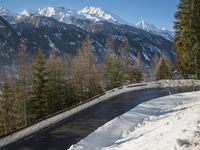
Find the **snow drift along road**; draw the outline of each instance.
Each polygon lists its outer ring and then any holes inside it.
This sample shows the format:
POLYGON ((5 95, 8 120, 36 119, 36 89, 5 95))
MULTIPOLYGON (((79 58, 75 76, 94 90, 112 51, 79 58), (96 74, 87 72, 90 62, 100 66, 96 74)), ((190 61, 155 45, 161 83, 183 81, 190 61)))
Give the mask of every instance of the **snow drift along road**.
POLYGON ((149 101, 139 105, 121 116, 114 119, 98 129, 87 137, 75 145, 71 146, 70 150, 134 150, 132 149, 141 150, 156 150, 160 149, 167 150, 199 150, 200 148, 200 92, 193 92, 187 93, 173 95, 160 98, 149 101))

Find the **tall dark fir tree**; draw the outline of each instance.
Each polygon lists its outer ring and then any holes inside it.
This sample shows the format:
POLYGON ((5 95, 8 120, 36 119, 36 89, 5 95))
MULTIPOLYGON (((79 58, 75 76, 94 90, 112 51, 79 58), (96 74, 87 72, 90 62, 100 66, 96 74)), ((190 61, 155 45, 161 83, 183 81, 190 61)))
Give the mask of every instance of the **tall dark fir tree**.
POLYGON ((36 53, 33 64, 33 91, 32 106, 33 114, 33 119, 39 119, 47 115, 48 109, 48 102, 47 97, 48 99, 47 90, 48 92, 47 85, 47 72, 45 56, 42 50, 43 49, 38 49, 38 51, 36 53))
POLYGON ((161 59, 159 63, 156 67, 155 74, 156 72, 156 80, 169 79, 173 78, 172 77, 172 69, 171 65, 169 61, 166 57, 165 57, 161 59))
POLYGON ((178 6, 178 10, 175 16, 176 18, 175 27, 176 31, 176 35, 174 47, 177 57, 177 68, 183 76, 184 78, 188 78, 189 73, 190 74, 197 74, 198 77, 200 77, 200 4, 198 0, 181 0, 178 6))

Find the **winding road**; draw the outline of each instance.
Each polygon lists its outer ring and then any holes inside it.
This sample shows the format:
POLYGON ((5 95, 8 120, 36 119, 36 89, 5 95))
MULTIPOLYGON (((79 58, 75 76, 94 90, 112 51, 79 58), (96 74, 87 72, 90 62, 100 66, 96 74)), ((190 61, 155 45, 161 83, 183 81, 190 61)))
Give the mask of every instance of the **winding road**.
MULTIPOLYGON (((111 98, 107 100, 93 106, 85 110, 80 112, 75 115, 60 122, 46 129, 36 133, 23 139, 9 145, 8 145, 0 150, 67 150, 71 145, 76 143, 91 133, 99 127, 103 125, 107 122, 118 116, 119 116, 133 108, 139 104, 146 101, 156 98, 168 95, 168 89, 162 88, 158 89, 146 89, 134 91, 122 94, 111 98)), ((192 88, 171 88, 172 94, 177 93, 192 91, 192 88)))

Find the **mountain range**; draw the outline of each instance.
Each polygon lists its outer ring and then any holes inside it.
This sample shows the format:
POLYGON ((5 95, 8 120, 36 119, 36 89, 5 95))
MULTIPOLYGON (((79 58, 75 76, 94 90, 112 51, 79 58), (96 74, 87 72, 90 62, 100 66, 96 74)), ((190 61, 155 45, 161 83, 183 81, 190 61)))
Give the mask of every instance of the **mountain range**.
MULTIPOLYGON (((112 36, 117 50, 120 43, 126 38, 130 47, 130 54, 135 61, 139 53, 140 54, 144 65, 144 69, 152 68, 151 60, 154 55, 157 54, 161 57, 166 54, 174 64, 175 60, 175 56, 172 50, 172 48, 174 37, 174 33, 165 29, 161 29, 142 20, 134 25, 124 20, 120 17, 109 12, 101 8, 93 7, 86 7, 80 10, 69 9, 62 7, 48 7, 36 10, 25 10, 19 13, 15 13, 3 7, 0 7, 0 30, 3 29, 0 33, 0 56, 1 60, 7 60, 3 62, 11 62, 6 65, 14 65, 14 58, 17 52, 17 47, 19 47, 20 41, 25 41, 25 42, 30 54, 34 54, 35 50, 39 48, 44 49, 46 54, 53 48, 62 54, 67 53, 76 54, 86 36, 90 35, 96 56, 100 61, 105 51, 105 41, 108 36, 112 36), (8 30, 4 30, 5 27, 8 30)), ((6 64, 2 64, 2 66, 6 64)))

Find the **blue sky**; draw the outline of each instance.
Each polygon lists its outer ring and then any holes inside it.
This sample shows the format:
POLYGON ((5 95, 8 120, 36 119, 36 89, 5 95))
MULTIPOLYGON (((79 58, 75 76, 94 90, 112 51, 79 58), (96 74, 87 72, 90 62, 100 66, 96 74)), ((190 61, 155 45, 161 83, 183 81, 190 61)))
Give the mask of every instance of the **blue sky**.
POLYGON ((1 5, 12 10, 16 12, 21 11, 28 8, 32 9, 43 8, 41 7, 52 6, 63 6, 69 8, 78 9, 82 8, 86 6, 94 6, 101 7, 107 10, 112 13, 117 15, 123 18, 123 19, 135 24, 136 23, 140 20, 142 19, 159 27, 162 28, 162 27, 167 28, 171 30, 173 29, 174 14, 176 11, 176 7, 179 2, 179 0, 0 0, 0 5, 1 5))

